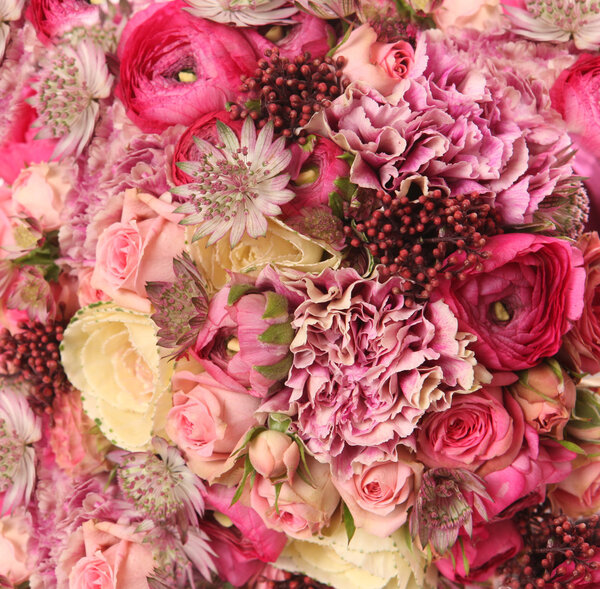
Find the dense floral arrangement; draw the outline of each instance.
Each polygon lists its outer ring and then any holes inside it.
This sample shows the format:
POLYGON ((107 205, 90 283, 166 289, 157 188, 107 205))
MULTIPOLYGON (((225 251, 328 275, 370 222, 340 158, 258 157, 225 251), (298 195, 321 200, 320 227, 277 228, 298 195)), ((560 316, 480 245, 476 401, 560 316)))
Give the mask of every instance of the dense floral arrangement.
POLYGON ((379 589, 600 587, 600 235, 600 159, 600 3, 595 0, 266 0, 0 0, 0 587, 24 589, 188 589, 210 587, 379 589))

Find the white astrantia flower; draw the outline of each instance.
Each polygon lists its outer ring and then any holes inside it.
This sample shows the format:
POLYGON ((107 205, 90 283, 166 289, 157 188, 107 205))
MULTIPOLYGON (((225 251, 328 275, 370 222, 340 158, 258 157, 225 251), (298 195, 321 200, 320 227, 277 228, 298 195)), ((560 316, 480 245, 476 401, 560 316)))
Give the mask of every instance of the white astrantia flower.
POLYGON ((41 439, 41 420, 34 414, 22 393, 8 389, 0 387, 0 517, 12 512, 18 505, 25 505, 29 502, 35 481, 35 453, 31 445, 41 439))
POLYGON ((319 18, 330 19, 335 19, 350 15, 356 11, 357 5, 356 0, 296 0, 303 10, 319 18))
POLYGON ((566 42, 572 38, 577 48, 581 50, 590 50, 597 49, 600 44, 600 2, 596 0, 526 0, 526 10, 511 6, 503 5, 504 10, 514 27, 512 31, 535 41, 566 42))
POLYGON ((230 246, 235 247, 246 231, 253 238, 264 236, 267 230, 267 217, 280 215, 280 206, 294 199, 294 192, 287 188, 291 176, 283 173, 291 159, 291 151, 285 148, 285 139, 281 137, 273 142, 274 131, 272 122, 267 123, 257 136, 253 121, 247 117, 242 128, 240 141, 233 130, 222 122, 216 121, 220 143, 217 147, 204 140, 193 137, 201 155, 200 160, 193 162, 181 162, 177 164, 184 172, 194 178, 194 182, 174 188, 170 191, 189 200, 174 211, 186 215, 181 224, 198 226, 192 241, 210 235, 207 245, 211 245, 230 232, 230 246))
POLYGON ((226 24, 232 24, 239 27, 258 26, 273 24, 290 24, 289 17, 296 13, 298 9, 287 0, 185 0, 190 7, 186 10, 195 16, 226 24))
POLYGON ((24 6, 24 0, 0 0, 0 62, 2 61, 10 33, 10 28, 7 22, 18 20, 21 16, 22 10, 24 6))
POLYGON ((92 136, 99 111, 98 100, 106 98, 110 95, 113 77, 108 71, 104 51, 97 45, 89 41, 82 41, 77 47, 63 46, 57 48, 57 52, 44 68, 35 87, 37 92, 31 101, 40 114, 35 126, 42 127, 36 138, 43 139, 60 138, 52 157, 72 155, 79 156, 92 136))

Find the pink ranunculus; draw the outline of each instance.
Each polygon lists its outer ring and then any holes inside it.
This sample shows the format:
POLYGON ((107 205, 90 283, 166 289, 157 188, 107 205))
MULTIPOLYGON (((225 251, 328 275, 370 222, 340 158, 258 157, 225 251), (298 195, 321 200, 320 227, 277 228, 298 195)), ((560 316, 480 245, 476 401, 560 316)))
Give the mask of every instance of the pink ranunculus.
POLYGON ((104 589, 118 589, 125 587, 132 589, 150 589, 147 579, 154 569, 154 564, 152 544, 143 542, 145 534, 136 532, 136 525, 126 526, 110 522, 89 520, 84 522, 78 530, 69 538, 68 546, 58 564, 57 576, 68 578, 68 584, 59 584, 60 589, 90 589, 100 587, 104 589))
POLYGON ((188 161, 197 161, 201 158, 201 153, 194 141, 195 137, 202 139, 216 145, 219 141, 217 131, 216 122, 219 121, 223 122, 239 134, 243 123, 239 120, 232 120, 226 110, 218 110, 220 111, 209 112, 199 117, 181 136, 175 148, 171 165, 171 170, 173 178, 175 184, 180 185, 190 183, 193 179, 177 166, 178 163, 188 161))
POLYGON ((291 437, 284 433, 274 430, 266 430, 254 437, 248 446, 248 454, 250 461, 256 472, 265 478, 277 479, 285 475, 288 480, 292 480, 300 461, 300 453, 298 445, 291 437))
POLYGON ((41 163, 32 165, 22 170, 12 185, 12 199, 15 212, 22 215, 36 218, 43 230, 48 231, 59 229, 61 225, 61 215, 67 195, 71 188, 74 181, 74 171, 67 165, 60 163, 41 163))
POLYGON ((291 361, 289 347, 293 334, 288 313, 287 300, 282 296, 270 291, 262 292, 258 289, 250 288, 248 292, 229 304, 230 293, 241 285, 238 283, 224 287, 210 301, 206 323, 200 332, 194 349, 194 353, 206 369, 217 376, 223 372, 243 386, 248 387, 250 394, 259 397, 265 397, 287 377, 291 361))
POLYGON ((430 467, 464 468, 476 472, 482 477, 487 473, 502 469, 511 464, 519 452, 523 441, 524 427, 523 413, 518 404, 508 393, 497 387, 489 386, 469 394, 454 396, 451 407, 441 412, 427 412, 420 423, 417 438, 417 458, 430 467))
MULTIPOLYGON (((381 454, 381 460, 375 461, 370 457, 361 459, 360 454, 353 462, 354 475, 347 479, 334 476, 333 482, 352 515, 356 526, 371 534, 386 538, 406 522, 408 510, 413 506, 420 483, 423 465, 416 461, 409 451, 400 447, 394 459, 390 459, 381 454)), ((372 453, 375 449, 365 449, 365 453, 372 453)))
POLYGON ((481 260, 482 270, 477 272, 473 266, 466 271, 464 280, 443 281, 439 286, 443 297, 458 318, 461 329, 477 335, 477 342, 473 345, 477 358, 489 369, 509 371, 533 367, 543 358, 553 356, 559 349, 564 335, 582 314, 585 280, 581 253, 565 240, 526 233, 514 233, 495 236, 489 239, 485 248, 487 257, 481 260))
POLYGON ((550 91, 550 95, 553 108, 557 110, 566 121, 570 134, 585 146, 596 158, 600 157, 600 106, 597 99, 600 88, 600 56, 585 53, 580 55, 576 63, 560 74, 550 91))
POLYGON ((560 357, 569 366, 577 372, 586 372, 594 374, 600 371, 600 318, 597 313, 597 301, 600 294, 600 239, 596 231, 582 235, 576 244, 583 254, 586 277, 583 312, 571 330, 565 335, 560 357))
POLYGON ((250 505, 260 516, 269 528, 283 532, 292 537, 301 539, 308 538, 318 533, 329 525, 331 518, 339 503, 340 497, 332 482, 328 465, 324 465, 309 457, 306 461, 311 478, 296 476, 292 483, 283 482, 278 495, 275 485, 269 480, 258 475, 250 492, 250 505))
POLYGON ((125 193, 121 220, 107 227, 100 235, 96 249, 96 263, 90 282, 91 287, 102 291, 118 304, 144 312, 150 312, 151 306, 146 296, 146 283, 150 281, 172 281, 174 277, 172 261, 184 248, 184 228, 178 224, 181 217, 173 212, 175 205, 145 193, 138 193, 136 189, 127 189, 125 193))
POLYGON ((501 470, 494 471, 484 477, 486 489, 492 500, 483 500, 489 520, 511 518, 517 511, 544 501, 547 484, 556 483, 565 479, 571 471, 575 454, 552 440, 540 439, 536 431, 530 426, 526 424, 523 447, 512 464, 501 470))
POLYGON ((285 534, 267 528, 255 511, 239 502, 231 504, 236 489, 220 485, 212 485, 206 488, 205 501, 206 509, 217 513, 214 523, 205 519, 202 523, 202 528, 210 537, 210 545, 216 554, 214 562, 220 577, 235 586, 243 586, 253 577, 264 569, 265 563, 276 561, 287 541, 285 534), (220 520, 219 513, 224 515, 234 524, 229 527, 224 527, 215 522, 220 520))
POLYGON ((438 569, 446 578, 457 583, 472 583, 484 581, 492 575, 497 567, 519 553, 523 546, 523 540, 515 524, 510 519, 474 527, 472 537, 462 536, 462 543, 456 542, 451 550, 453 558, 444 558, 435 562, 438 569), (464 560, 468 561, 469 573, 465 569, 464 560))
POLYGON ((573 469, 569 476, 557 484, 555 488, 549 493, 553 507, 565 513, 570 517, 575 518, 591 516, 600 510, 600 458, 597 445, 590 443, 584 443, 580 446, 587 452, 587 456, 578 456, 573 463, 573 469))
POLYGON ((200 116, 208 112, 224 109, 226 102, 236 97, 241 75, 251 75, 256 67, 257 53, 238 29, 195 17, 182 9, 187 5, 181 0, 154 4, 134 15, 129 21, 122 34, 118 50, 120 61, 120 78, 116 93, 126 106, 128 115, 142 130, 155 132, 177 123, 190 125, 200 116))
POLYGON ((564 369, 563 370, 555 360, 551 359, 520 374, 519 381, 510 387, 510 391, 522 409, 526 422, 533 427, 541 434, 549 434, 555 439, 562 439, 564 428, 569 420, 576 398, 576 389, 575 384, 564 369))
POLYGON ((173 406, 167 415, 166 432, 184 454, 191 470, 203 478, 211 482, 230 469, 235 461, 231 455, 250 428, 258 425, 254 413, 259 405, 259 401, 248 394, 244 388, 222 373, 218 382, 208 373, 195 374, 187 371, 177 371, 172 378, 173 406))

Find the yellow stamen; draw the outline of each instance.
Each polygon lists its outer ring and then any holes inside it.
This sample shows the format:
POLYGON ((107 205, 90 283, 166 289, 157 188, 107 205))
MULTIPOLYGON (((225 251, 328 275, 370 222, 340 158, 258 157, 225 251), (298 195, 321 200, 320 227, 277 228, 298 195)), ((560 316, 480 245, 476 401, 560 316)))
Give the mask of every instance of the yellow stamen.
POLYGON ((497 301, 493 303, 493 313, 497 320, 505 322, 505 321, 509 321, 511 317, 503 303, 501 301, 497 301))

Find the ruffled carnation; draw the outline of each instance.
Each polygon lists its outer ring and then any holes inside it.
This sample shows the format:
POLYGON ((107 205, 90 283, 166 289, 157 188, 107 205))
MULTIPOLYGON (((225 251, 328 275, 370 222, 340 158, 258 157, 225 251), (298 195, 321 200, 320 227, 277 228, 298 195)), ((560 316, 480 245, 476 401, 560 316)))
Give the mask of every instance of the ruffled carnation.
POLYGON ((312 453, 322 461, 338 460, 338 466, 347 469, 349 465, 342 457, 352 458, 351 446, 357 454, 364 447, 377 446, 391 456, 398 442, 410 435, 426 410, 441 410, 447 408, 454 393, 463 393, 478 388, 480 375, 476 371, 473 355, 468 346, 472 339, 470 335, 458 332, 456 319, 444 302, 407 306, 401 293, 401 279, 393 278, 382 284, 376 280, 362 279, 352 268, 336 271, 326 270, 319 277, 300 278, 289 286, 304 300, 296 309, 292 324, 298 331, 290 347, 293 354, 293 364, 286 385, 290 388, 289 401, 297 411, 298 431, 312 453))

